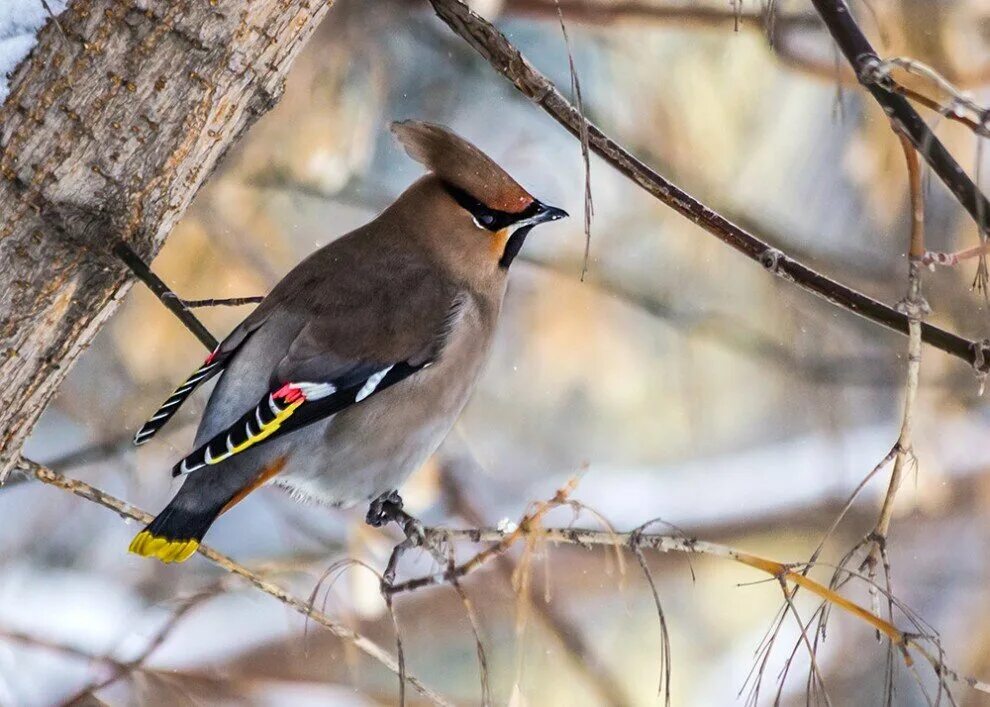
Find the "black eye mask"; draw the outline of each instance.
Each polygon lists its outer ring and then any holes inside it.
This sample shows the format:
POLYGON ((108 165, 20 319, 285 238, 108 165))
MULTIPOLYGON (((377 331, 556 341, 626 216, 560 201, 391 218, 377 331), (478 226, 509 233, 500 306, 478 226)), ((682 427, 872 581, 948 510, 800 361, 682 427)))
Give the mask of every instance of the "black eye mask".
POLYGON ((480 226, 492 232, 497 232, 519 221, 535 216, 540 208, 540 204, 534 200, 527 208, 520 212, 515 213, 502 211, 490 208, 470 195, 465 191, 446 182, 444 186, 447 191, 457 203, 471 214, 480 226))

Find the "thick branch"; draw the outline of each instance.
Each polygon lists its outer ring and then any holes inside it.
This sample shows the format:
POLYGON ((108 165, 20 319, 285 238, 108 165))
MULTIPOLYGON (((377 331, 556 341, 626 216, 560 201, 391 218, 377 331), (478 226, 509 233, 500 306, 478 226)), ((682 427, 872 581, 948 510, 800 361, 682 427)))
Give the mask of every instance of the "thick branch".
POLYGON ((226 151, 253 121, 276 104, 289 66, 328 9, 328 0, 227 0, 220 5, 194 0, 176 0, 166 3, 135 3, 112 0, 74 0, 58 20, 63 32, 51 21, 39 34, 38 44, 12 75, 10 95, 0 109, 0 483, 17 460, 25 438, 77 356, 107 320, 129 287, 130 278, 110 252, 119 240, 146 259, 152 257, 226 151))
MULTIPOLYGON (((808 267, 768 244, 711 209, 651 169, 590 123, 588 129, 591 149, 614 168, 646 191, 720 240, 760 264, 770 272, 851 312, 901 334, 909 334, 909 321, 907 316, 891 307, 846 286, 808 267)), ((580 135, 582 118, 577 110, 544 75, 534 68, 497 29, 458 0, 430 0, 437 14, 501 74, 576 137, 580 135)), ((924 341, 978 368, 990 369, 990 347, 923 322, 922 335, 924 341)))

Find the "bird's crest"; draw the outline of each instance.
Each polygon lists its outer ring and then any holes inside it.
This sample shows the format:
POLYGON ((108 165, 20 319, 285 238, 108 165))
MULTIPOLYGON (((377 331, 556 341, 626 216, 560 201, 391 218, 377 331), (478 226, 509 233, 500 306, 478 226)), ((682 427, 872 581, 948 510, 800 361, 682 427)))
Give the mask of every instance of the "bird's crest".
POLYGON ((504 170, 481 150, 443 126, 425 122, 407 120, 392 123, 391 130, 411 157, 425 166, 439 178, 464 191, 490 208, 509 213, 523 212, 535 198, 524 189, 504 170))

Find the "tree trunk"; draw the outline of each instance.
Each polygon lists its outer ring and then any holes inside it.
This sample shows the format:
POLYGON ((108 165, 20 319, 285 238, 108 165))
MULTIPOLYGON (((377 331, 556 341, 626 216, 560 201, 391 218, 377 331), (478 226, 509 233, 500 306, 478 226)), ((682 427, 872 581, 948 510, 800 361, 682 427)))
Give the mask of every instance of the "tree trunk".
POLYGON ((289 66, 330 5, 325 0, 75 0, 63 14, 40 31, 38 44, 11 77, 11 93, 0 111, 0 482, 18 458, 23 442, 68 369, 127 292, 132 278, 112 254, 113 244, 122 239, 143 256, 151 259, 224 153, 253 121, 276 104, 289 66))

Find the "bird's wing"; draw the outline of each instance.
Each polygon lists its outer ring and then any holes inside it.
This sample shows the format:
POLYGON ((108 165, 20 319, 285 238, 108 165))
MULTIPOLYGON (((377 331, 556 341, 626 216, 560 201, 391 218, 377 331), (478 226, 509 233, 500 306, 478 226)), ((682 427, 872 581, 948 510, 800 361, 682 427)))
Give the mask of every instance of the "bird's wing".
POLYGON ((231 427, 215 436, 183 459, 173 467, 172 476, 178 476, 196 471, 206 466, 217 464, 249 448, 330 416, 396 383, 431 364, 429 359, 417 364, 402 361, 382 367, 359 365, 348 375, 333 381, 295 381, 286 383, 268 394, 251 410, 242 415, 231 427))
POLYGON ((265 319, 261 317, 249 317, 210 353, 203 364, 186 379, 161 405, 154 414, 142 426, 133 437, 133 443, 138 446, 145 444, 169 421, 197 387, 223 371, 239 348, 265 319))
POLYGON ((348 301, 348 308, 337 308, 313 314, 311 321, 302 328, 273 372, 268 393, 235 421, 175 465, 172 476, 186 474, 219 463, 249 448, 333 415, 399 382, 430 365, 440 356, 447 337, 466 300, 452 285, 417 276, 409 282, 403 297, 387 302, 380 299, 382 290, 378 288, 363 301, 348 301))

